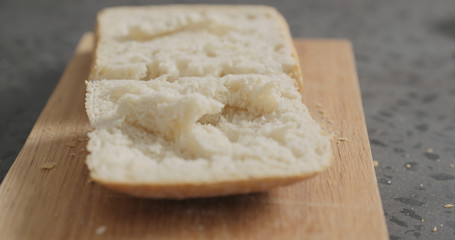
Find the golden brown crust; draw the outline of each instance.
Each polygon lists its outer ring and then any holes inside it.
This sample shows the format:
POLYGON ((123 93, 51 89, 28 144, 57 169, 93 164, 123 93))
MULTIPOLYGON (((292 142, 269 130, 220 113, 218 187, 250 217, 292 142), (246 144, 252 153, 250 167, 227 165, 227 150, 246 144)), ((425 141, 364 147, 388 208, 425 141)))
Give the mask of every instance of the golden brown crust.
POLYGON ((294 75, 296 76, 292 76, 296 79, 298 85, 299 91, 302 92, 303 84, 303 78, 301 73, 300 64, 300 60, 299 60, 297 51, 293 42, 293 40, 291 35, 289 26, 285 18, 275 9, 274 8, 275 13, 282 25, 284 34, 285 36, 286 43, 291 49, 292 53, 291 53, 295 63, 294 66, 294 75))
POLYGON ((176 199, 197 198, 223 196, 259 192, 263 192, 277 187, 281 187, 293 184, 312 177, 321 172, 326 170, 331 164, 334 158, 333 154, 331 154, 329 162, 318 171, 309 172, 295 176, 280 176, 266 177, 254 179, 246 179, 225 181, 213 182, 191 183, 146 183, 120 182, 110 181, 91 176, 91 180, 108 188, 115 191, 142 198, 167 199, 176 199))
POLYGON ((92 63, 91 63, 89 75, 88 80, 93 80, 94 73, 97 68, 97 63, 98 55, 97 57, 98 48, 99 44, 98 44, 100 37, 99 28, 100 30, 100 20, 99 20, 101 15, 104 10, 103 10, 98 13, 95 25, 95 30, 94 28, 95 36, 94 40, 95 42, 94 46, 95 45, 92 55, 92 63))
POLYGON ((96 182, 103 185, 108 188, 116 191, 143 198, 179 199, 208 197, 232 195, 266 191, 276 187, 289 185, 313 176, 319 172, 312 172, 297 176, 293 176, 275 177, 246 180, 237 180, 209 183, 211 182, 201 183, 185 183, 163 184, 114 182, 104 181, 100 179, 92 179, 96 182))

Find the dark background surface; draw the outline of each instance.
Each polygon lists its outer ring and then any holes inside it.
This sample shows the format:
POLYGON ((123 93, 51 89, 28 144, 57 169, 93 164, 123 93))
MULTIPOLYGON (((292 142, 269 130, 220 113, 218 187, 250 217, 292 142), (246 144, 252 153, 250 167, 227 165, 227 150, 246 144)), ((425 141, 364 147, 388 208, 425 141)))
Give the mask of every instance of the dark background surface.
MULTIPOLYGON (((334 1, 309 0, 295 1, 245 1, 254 4, 260 3, 275 6, 287 19, 294 37, 319 38, 347 38, 353 42, 368 130, 374 159, 379 163, 376 172, 391 239, 455 239, 455 208, 444 208, 447 203, 455 204, 455 168, 450 164, 455 164, 455 0, 356 0, 334 1), (431 232, 434 226, 438 227, 437 232, 431 232)), ((133 5, 171 3, 195 3, 191 1, 97 1, 43 0, 39 1, 11 0, 0 0, 0 180, 2 180, 24 143, 30 131, 61 75, 83 33, 93 29, 96 14, 101 8, 116 5, 133 5)), ((232 3, 246 3, 243 1, 228 1, 232 3)), ((224 1, 210 1, 217 4, 224 1)))

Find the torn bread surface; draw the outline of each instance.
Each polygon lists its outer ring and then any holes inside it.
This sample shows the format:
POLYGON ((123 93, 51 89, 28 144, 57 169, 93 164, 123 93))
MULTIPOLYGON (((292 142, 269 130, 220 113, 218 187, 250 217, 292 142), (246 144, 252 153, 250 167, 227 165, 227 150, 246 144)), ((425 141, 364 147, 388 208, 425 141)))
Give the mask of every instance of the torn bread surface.
POLYGON ((209 6, 205 5, 187 6, 178 5, 153 7, 119 7, 106 9, 99 13, 97 23, 97 41, 93 64, 87 84, 86 107, 90 122, 94 129, 89 135, 87 164, 93 180, 110 188, 136 196, 156 198, 182 198, 216 196, 262 191, 296 182, 323 170, 329 166, 331 153, 329 137, 311 117, 301 98, 302 81, 296 52, 285 20, 274 8, 262 6, 209 6))
POLYGON ((301 96, 293 85, 294 80, 285 74, 266 76, 255 74, 231 75, 220 78, 212 77, 186 77, 170 82, 164 77, 148 81, 122 80, 105 80, 88 82, 86 107, 91 123, 96 129, 89 134, 90 138, 88 149, 91 153, 86 160, 93 178, 103 182, 137 184, 177 185, 186 184, 199 185, 265 179, 296 178, 320 171, 327 167, 330 161, 330 149, 329 138, 309 115, 308 110, 301 102, 301 96))
POLYGON ((302 81, 296 52, 289 33, 289 28, 285 20, 274 8, 265 6, 218 6, 202 5, 188 6, 175 5, 171 6, 135 7, 124 7, 110 8, 101 12, 98 16, 97 25, 97 44, 94 62, 89 79, 123 79, 150 80, 162 75, 168 75, 168 80, 174 80, 180 77, 200 76, 213 76, 220 77, 230 74, 270 74, 285 73, 295 78, 297 87, 301 87, 302 81))

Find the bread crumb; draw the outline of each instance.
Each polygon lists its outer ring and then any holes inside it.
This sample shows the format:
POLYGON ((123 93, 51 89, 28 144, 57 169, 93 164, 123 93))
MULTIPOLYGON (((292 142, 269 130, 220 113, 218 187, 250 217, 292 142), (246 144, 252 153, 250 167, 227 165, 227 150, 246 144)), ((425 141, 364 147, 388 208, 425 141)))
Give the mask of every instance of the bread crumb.
POLYGON ((450 168, 454 168, 455 166, 454 164, 450 164, 450 166, 449 164, 450 168))
POLYGON ((423 184, 420 184, 420 187, 423 187, 423 184))
POLYGON ((318 104, 317 102, 315 106, 317 107, 315 108, 321 108, 324 106, 322 104, 318 102, 318 104))
POLYGON ((76 144, 72 142, 65 144, 66 146, 71 147, 71 148, 76 146, 76 144))
POLYGON ((100 227, 96 229, 96 234, 99 235, 103 234, 106 230, 107 229, 106 226, 102 225, 104 226, 100 226, 100 227))
POLYGON ((406 166, 405 164, 406 168, 410 169, 411 168, 411 164, 406 164, 406 166))
POLYGON ((428 148, 426 151, 426 153, 433 153, 433 149, 432 148, 428 148))
POLYGON ((377 167, 379 165, 378 161, 374 160, 373 163, 374 167, 377 167))
POLYGON ((438 228, 435 226, 434 228, 433 226, 432 232, 436 232, 438 228))
POLYGON ((423 223, 424 223, 424 219, 421 219, 420 222, 423 223))
POLYGON ((446 203, 445 208, 451 208, 455 206, 452 204, 447 204, 446 203))
POLYGON ((54 168, 58 165, 57 164, 56 162, 48 162, 40 166, 40 169, 45 170, 49 170, 54 168))
POLYGON ((69 155, 73 157, 77 155, 75 153, 71 153, 71 154, 69 155))
POLYGON ((438 157, 438 159, 436 159, 436 162, 440 162, 441 161, 438 157))
POLYGON ((390 185, 392 182, 390 180, 386 183, 390 185))
POLYGON ((407 153, 403 156, 406 158, 409 158, 410 156, 411 155, 407 153))
POLYGON ((318 113, 319 113, 324 116, 327 115, 327 111, 323 109, 318 109, 318 113))
POLYGON ((6 191, 10 191, 10 190, 9 186, 6 190, 6 191))
POLYGON ((337 143, 346 142, 350 142, 350 140, 346 137, 340 137, 339 139, 338 137, 337 143))

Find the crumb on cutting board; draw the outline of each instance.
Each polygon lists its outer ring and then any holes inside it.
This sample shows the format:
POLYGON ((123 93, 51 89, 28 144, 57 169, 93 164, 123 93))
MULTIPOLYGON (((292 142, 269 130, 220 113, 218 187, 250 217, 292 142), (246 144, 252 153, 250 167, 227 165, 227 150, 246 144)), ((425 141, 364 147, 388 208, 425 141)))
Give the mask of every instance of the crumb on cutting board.
POLYGON ((73 147, 75 147, 77 145, 73 142, 69 142, 71 143, 66 143, 65 145, 72 148, 73 147))
POLYGON ((99 235, 103 234, 106 230, 107 229, 105 225, 101 226, 96 229, 96 234, 99 235))
POLYGON ((47 162, 40 166, 40 169, 45 170, 49 170, 54 168, 58 165, 57 164, 56 162, 47 162))
POLYGON ((339 139, 338 137, 337 143, 348 142, 350 142, 350 139, 346 137, 340 137, 339 139))

